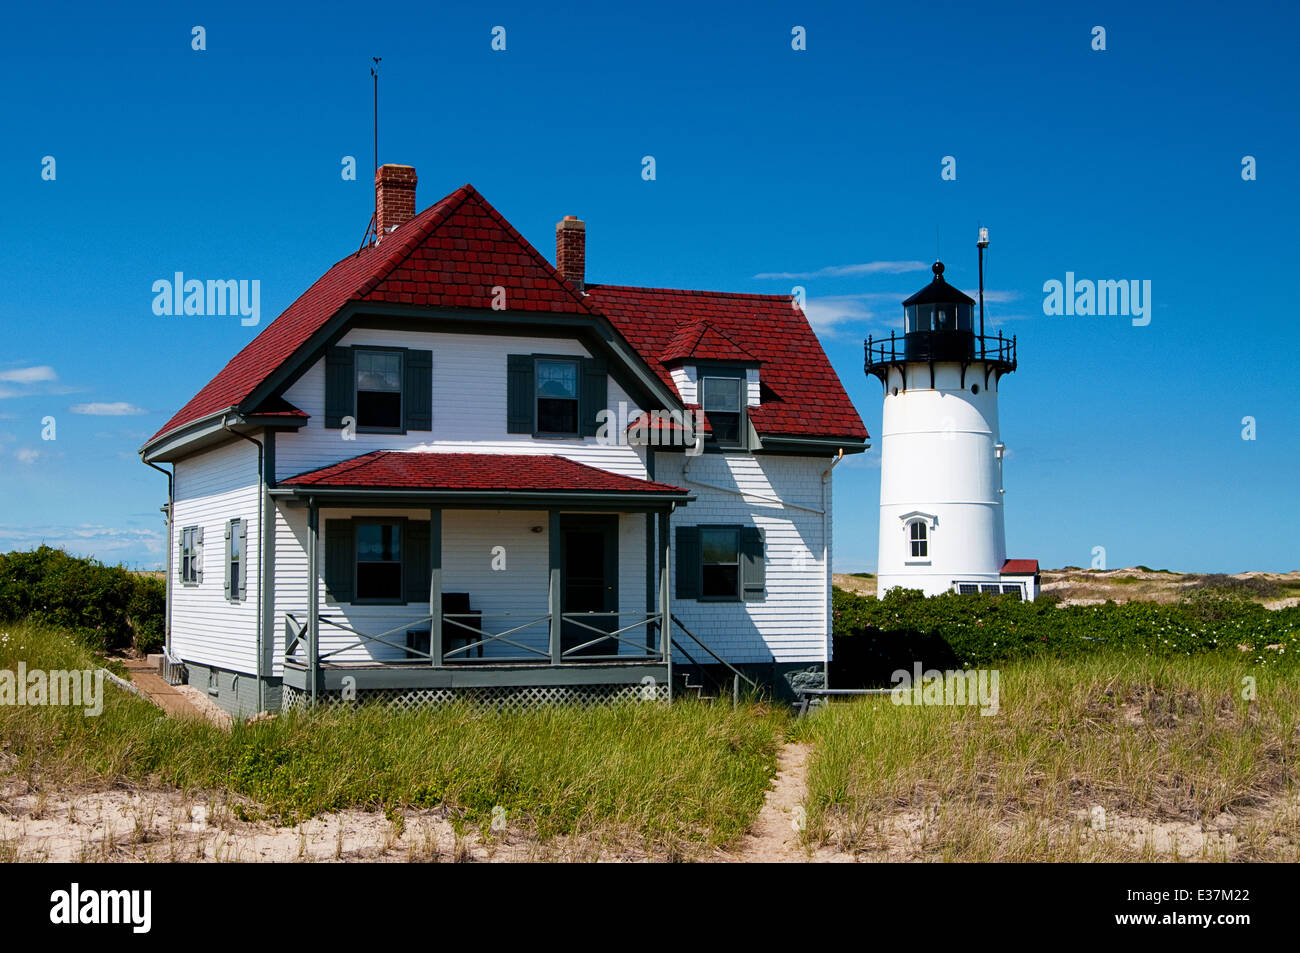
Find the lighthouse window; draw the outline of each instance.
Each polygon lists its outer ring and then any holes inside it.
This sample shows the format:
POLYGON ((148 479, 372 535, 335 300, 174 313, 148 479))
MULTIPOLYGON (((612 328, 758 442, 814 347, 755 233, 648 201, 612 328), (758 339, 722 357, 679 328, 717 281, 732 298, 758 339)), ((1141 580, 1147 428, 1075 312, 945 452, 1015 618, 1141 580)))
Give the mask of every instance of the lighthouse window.
POLYGON ((970 305, 964 304, 959 304, 956 306, 957 322, 957 329, 964 331, 972 331, 972 310, 970 305))
POLYGON ((930 331, 932 327, 933 316, 935 310, 933 305, 917 305, 908 309, 911 313, 908 317, 910 318, 908 331, 930 331))
POLYGON ((928 558, 928 541, 926 524, 922 521, 917 520, 910 524, 910 550, 912 558, 928 558))

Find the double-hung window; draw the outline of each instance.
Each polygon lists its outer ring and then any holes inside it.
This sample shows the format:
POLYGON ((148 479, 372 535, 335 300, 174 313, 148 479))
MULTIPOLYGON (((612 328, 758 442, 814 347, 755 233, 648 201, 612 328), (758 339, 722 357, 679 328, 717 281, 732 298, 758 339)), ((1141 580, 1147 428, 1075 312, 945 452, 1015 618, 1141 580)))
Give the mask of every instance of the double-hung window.
POLYGON ((576 436, 579 430, 579 362, 574 360, 538 358, 535 367, 535 410, 536 430, 538 434, 576 436))
POLYGON ((700 546, 701 568, 700 595, 701 599, 740 600, 740 529, 735 527, 700 527, 700 546))
POLYGON ((371 521, 356 521, 356 602, 403 602, 402 527, 401 522, 371 521))
POLYGON ((356 410, 356 422, 359 429, 374 431, 400 431, 403 427, 403 356, 401 351, 357 348, 355 352, 356 410))
POLYGON ((701 381, 702 408, 710 426, 713 438, 720 447, 739 447, 743 445, 742 431, 746 381, 739 377, 722 377, 704 376, 701 381))

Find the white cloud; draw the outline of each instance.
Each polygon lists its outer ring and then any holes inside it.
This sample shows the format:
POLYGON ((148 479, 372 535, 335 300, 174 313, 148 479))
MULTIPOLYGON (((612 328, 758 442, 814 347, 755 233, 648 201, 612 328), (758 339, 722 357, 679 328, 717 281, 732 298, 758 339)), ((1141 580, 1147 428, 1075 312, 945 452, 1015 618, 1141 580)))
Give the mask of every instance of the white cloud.
MULTIPOLYGON (((851 323, 865 324, 886 330, 895 329, 902 331, 902 303, 912 292, 871 292, 852 294, 821 296, 807 299, 804 310, 814 330, 823 335, 834 335, 842 324, 851 323)), ((1021 296, 1016 291, 985 290, 985 305, 1015 301, 1021 296)), ((995 327, 1002 322, 1020 319, 1022 315, 998 315, 988 314, 988 322, 995 327)), ((971 296, 976 297, 978 291, 972 291, 971 296)))
POLYGON ((898 274, 928 269, 929 265, 919 261, 876 261, 864 263, 825 267, 814 271, 800 272, 777 272, 761 273, 753 276, 757 279, 807 279, 827 277, 841 277, 874 274, 898 274))
POLYGON ((69 409, 74 414, 97 416, 123 416, 147 414, 147 410, 123 401, 116 402, 96 402, 72 405, 69 409))
POLYGON ((864 322, 872 319, 873 314, 863 302, 861 296, 845 295, 847 296, 829 296, 806 299, 804 311, 814 331, 820 334, 835 334, 837 326, 845 322, 864 322))
POLYGON ((54 381, 58 379, 57 374, 51 366, 32 366, 23 368, 17 368, 9 370, 0 370, 0 381, 9 383, 28 384, 54 381))
POLYGON ((23 448, 15 451, 15 456, 20 463, 29 465, 35 463, 41 455, 39 450, 28 448, 23 448))
POLYGON ((0 368, 0 399, 19 398, 43 395, 52 395, 74 393, 77 389, 60 384, 58 376, 52 367, 45 365, 38 366, 16 367, 11 366, 0 368))
POLYGON ((117 528, 94 524, 21 526, 0 524, 0 552, 32 549, 42 544, 65 549, 77 555, 90 555, 105 561, 112 561, 111 557, 119 557, 123 554, 147 554, 157 556, 162 554, 166 536, 165 529, 117 528))

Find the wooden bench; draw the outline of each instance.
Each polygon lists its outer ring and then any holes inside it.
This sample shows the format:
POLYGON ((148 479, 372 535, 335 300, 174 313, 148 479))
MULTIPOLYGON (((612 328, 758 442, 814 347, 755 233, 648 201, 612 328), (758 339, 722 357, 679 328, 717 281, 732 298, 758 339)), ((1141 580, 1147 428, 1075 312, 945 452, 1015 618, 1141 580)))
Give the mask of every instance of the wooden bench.
MULTIPOLYGON (((471 631, 462 626, 469 626, 476 630, 482 630, 482 611, 471 610, 469 593, 443 593, 443 653, 445 661, 447 652, 482 641, 485 637, 477 631, 471 631), (453 620, 448 619, 449 615, 457 617, 453 620)), ((430 652, 430 628, 406 630, 407 658, 423 658, 430 652)), ((483 658, 483 644, 479 645, 446 661, 453 663, 472 656, 483 658)))

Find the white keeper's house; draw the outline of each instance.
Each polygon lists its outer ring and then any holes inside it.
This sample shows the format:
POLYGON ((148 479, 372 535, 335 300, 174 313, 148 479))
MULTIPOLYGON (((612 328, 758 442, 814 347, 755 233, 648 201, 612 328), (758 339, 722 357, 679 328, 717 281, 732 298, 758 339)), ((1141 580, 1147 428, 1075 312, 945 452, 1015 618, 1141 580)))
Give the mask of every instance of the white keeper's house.
POLYGON ((664 697, 711 679, 730 688, 736 675, 783 690, 793 674, 822 672, 829 658, 832 470, 841 455, 866 450, 868 435, 801 310, 787 297, 587 284, 584 223, 568 216, 557 225, 556 266, 552 266, 474 188, 465 185, 416 215, 414 168, 386 164, 376 174, 375 240, 338 262, 236 356, 141 448, 142 459, 170 476, 167 669, 239 715, 320 701, 378 698, 401 704, 433 703, 460 695, 509 703, 565 698, 664 697))

